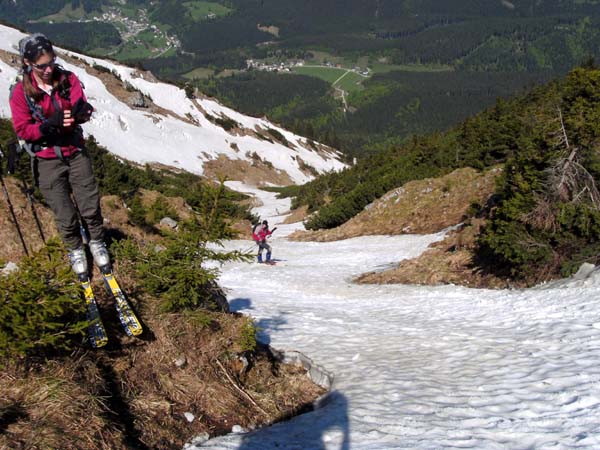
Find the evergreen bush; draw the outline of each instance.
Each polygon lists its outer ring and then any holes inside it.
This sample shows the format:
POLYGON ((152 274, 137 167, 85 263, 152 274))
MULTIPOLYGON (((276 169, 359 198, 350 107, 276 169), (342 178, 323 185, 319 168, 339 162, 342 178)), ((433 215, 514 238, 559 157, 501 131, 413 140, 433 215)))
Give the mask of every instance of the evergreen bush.
POLYGON ((145 244, 128 238, 114 245, 112 249, 121 264, 133 270, 143 289, 159 299, 162 312, 177 312, 199 308, 219 309, 218 298, 221 293, 216 282, 220 270, 214 263, 239 260, 250 260, 249 256, 238 251, 226 252, 218 250, 222 239, 232 236, 232 232, 226 220, 225 212, 221 206, 224 188, 221 184, 221 188, 214 191, 212 199, 204 210, 196 213, 190 220, 179 223, 179 231, 164 231, 164 240, 160 246, 145 244))
POLYGON ((600 70, 579 68, 571 72, 563 82, 552 84, 545 89, 537 89, 528 96, 531 103, 515 114, 521 122, 514 142, 516 150, 508 162, 499 186, 500 203, 493 213, 479 240, 478 256, 480 264, 494 271, 503 270, 511 277, 537 282, 559 275, 566 276, 575 272, 583 262, 599 264, 600 220, 600 194, 597 187, 600 182, 600 155, 598 151, 600 140, 600 70))
POLYGON ((50 240, 48 245, 32 256, 21 260, 17 271, 0 277, 0 357, 13 358, 27 356, 45 356, 71 350, 80 344, 87 328, 84 302, 81 296, 81 290, 73 275, 69 266, 64 260, 64 247, 56 240, 50 240))

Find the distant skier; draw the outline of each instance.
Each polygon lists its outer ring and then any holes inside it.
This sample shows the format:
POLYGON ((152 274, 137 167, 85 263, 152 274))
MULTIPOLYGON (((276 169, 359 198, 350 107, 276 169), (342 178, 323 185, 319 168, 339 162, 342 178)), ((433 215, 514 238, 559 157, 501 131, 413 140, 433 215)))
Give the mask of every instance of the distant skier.
POLYGON ((81 83, 75 74, 64 69, 56 63, 56 56, 51 43, 43 34, 35 33, 18 42, 22 66, 21 77, 11 90, 10 105, 15 132, 32 158, 32 162, 41 193, 53 212, 59 233, 69 252, 68 256, 73 270, 80 278, 87 277, 87 261, 83 245, 76 207, 71 199, 72 192, 80 213, 88 228, 90 236, 89 247, 97 266, 105 271, 110 269, 110 260, 104 240, 103 218, 101 214, 98 186, 93 174, 91 160, 85 148, 81 124, 90 120, 94 108, 87 102, 81 83))
POLYGON ((272 249, 270 245, 266 241, 267 237, 271 235, 278 227, 273 228, 273 230, 269 230, 268 224, 268 220, 263 220, 262 225, 261 223, 254 225, 252 236, 258 246, 258 250, 257 259, 258 263, 263 263, 262 254, 263 250, 267 250, 266 256, 265 263, 271 263, 271 255, 272 249))

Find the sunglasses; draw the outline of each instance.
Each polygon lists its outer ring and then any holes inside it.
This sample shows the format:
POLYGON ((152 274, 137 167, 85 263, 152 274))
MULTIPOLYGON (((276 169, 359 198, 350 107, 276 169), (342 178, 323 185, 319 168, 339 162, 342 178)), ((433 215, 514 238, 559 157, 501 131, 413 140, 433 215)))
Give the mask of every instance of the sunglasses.
POLYGON ((41 64, 37 64, 31 63, 31 66, 36 69, 43 71, 44 71, 48 68, 50 68, 54 66, 55 64, 56 58, 52 58, 52 60, 48 63, 41 64))

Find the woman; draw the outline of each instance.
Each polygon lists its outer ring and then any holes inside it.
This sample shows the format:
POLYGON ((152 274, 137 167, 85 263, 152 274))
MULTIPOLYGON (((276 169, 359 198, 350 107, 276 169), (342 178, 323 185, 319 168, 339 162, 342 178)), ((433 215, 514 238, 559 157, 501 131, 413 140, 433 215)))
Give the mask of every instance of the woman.
POLYGON ((264 220, 261 224, 256 224, 253 230, 252 236, 258 246, 257 261, 259 263, 263 263, 262 254, 263 250, 267 250, 265 263, 271 263, 271 254, 272 250, 271 246, 267 243, 266 239, 278 228, 276 226, 273 230, 269 230, 268 221, 264 220))
POLYGON ((97 266, 103 271, 110 270, 110 261, 104 240, 103 220, 100 208, 98 187, 93 174, 91 160, 84 147, 84 141, 80 124, 88 122, 94 109, 87 101, 80 82, 75 75, 59 66, 51 43, 44 35, 36 33, 21 40, 19 46, 22 65, 22 78, 13 88, 10 99, 13 124, 16 134, 35 155, 34 162, 38 169, 34 171, 41 192, 53 212, 59 233, 68 250, 71 266, 80 279, 86 279, 88 275, 87 260, 82 240, 76 207, 72 200, 71 191, 81 216, 88 227, 90 237, 89 247, 97 266))

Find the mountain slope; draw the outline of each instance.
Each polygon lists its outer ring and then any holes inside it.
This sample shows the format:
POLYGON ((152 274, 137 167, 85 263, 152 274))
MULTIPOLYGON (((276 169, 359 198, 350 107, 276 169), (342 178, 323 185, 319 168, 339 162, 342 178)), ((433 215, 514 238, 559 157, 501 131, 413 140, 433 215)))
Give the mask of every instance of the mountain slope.
MULTIPOLYGON (((59 62, 67 69, 75 72, 85 85, 87 96, 96 109, 93 119, 84 128, 85 132, 94 136, 99 143, 118 156, 140 164, 157 163, 189 171, 196 174, 206 174, 206 164, 218 160, 236 161, 239 169, 232 172, 225 164, 220 172, 213 170, 213 175, 227 175, 236 180, 246 181, 251 168, 263 167, 263 179, 250 180, 260 182, 303 183, 313 178, 316 174, 343 168, 339 155, 334 149, 310 143, 306 139, 288 132, 265 120, 245 116, 222 106, 214 100, 204 98, 188 99, 184 90, 172 85, 156 81, 148 74, 110 62, 59 50, 59 62), (99 72, 112 75, 115 81, 120 81, 124 87, 154 103, 156 110, 131 107, 121 98, 117 98, 101 78, 99 72)), ((17 75, 15 51, 18 42, 24 35, 19 31, 0 25, 0 109, 0 116, 9 118, 8 95, 9 87, 17 75)))

